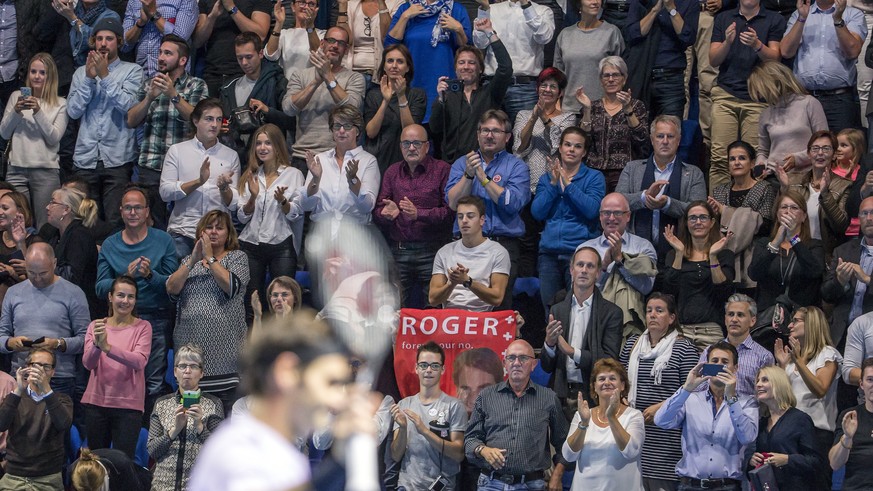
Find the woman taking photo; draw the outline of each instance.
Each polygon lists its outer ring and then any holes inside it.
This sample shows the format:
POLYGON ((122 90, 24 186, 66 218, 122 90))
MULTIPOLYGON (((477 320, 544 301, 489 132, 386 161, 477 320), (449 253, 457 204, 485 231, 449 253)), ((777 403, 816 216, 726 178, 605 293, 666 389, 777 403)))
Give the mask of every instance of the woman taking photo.
MULTIPOLYGON (((269 308, 269 312, 277 317, 285 317, 302 308, 302 288, 295 280, 287 276, 280 276, 272 280, 266 291, 269 308)), ((256 328, 260 327, 263 316, 263 309, 257 291, 252 294, 251 305, 254 315, 254 321, 253 326, 256 328)))
POLYGON ((398 143, 403 129, 408 125, 421 123, 427 108, 427 100, 424 90, 410 86, 414 73, 412 59, 408 49, 402 44, 388 46, 382 53, 381 62, 376 73, 376 83, 369 88, 364 99, 365 140, 364 149, 376 157, 382 175, 390 165, 403 159, 398 143))
POLYGON ((135 452, 145 404, 145 381, 144 370, 150 354, 152 330, 150 323, 134 316, 138 288, 136 282, 131 276, 121 275, 114 280, 108 296, 109 314, 108 318, 92 320, 86 332, 82 365, 92 373, 82 400, 86 410, 86 423, 88 444, 93 449, 112 447, 124 451, 131 459, 135 452))
POLYGON ((821 298, 819 293, 825 268, 825 258, 822 242, 811 237, 808 216, 806 210, 806 201, 796 192, 790 190, 778 196, 774 209, 774 225, 770 236, 757 239, 748 273, 750 278, 758 283, 757 301, 758 311, 762 312, 776 304, 777 296, 784 295, 796 305, 820 305, 821 298))
POLYGON ((602 174, 582 164, 590 144, 590 138, 578 127, 573 126, 562 131, 557 158, 552 159, 548 173, 541 176, 537 185, 537 190, 531 205, 531 213, 536 220, 546 222, 540 242, 538 264, 541 299, 547 312, 558 291, 569 286, 570 278, 568 265, 578 245, 599 235, 599 204, 605 193, 605 182, 602 174))
MULTIPOLYGON (((302 172, 289 164, 289 157, 283 133, 276 125, 268 123, 257 129, 252 136, 253 143, 249 151, 248 165, 239 181, 239 197, 237 217, 245 226, 239 237, 242 249, 246 252, 250 274, 245 296, 248 300, 256 290, 264 298, 265 275, 268 271, 272 278, 283 275, 293 277, 297 270, 297 247, 301 241, 303 213, 298 192, 304 181, 302 172)), ((252 313, 247 309, 246 320, 251 321, 252 313)))
POLYGON ((663 273, 664 289, 675 295, 679 306, 678 318, 684 334, 693 340, 698 348, 702 349, 723 338, 724 304, 728 296, 732 293, 734 274, 734 253, 724 246, 732 233, 722 237, 718 224, 718 216, 706 201, 692 201, 677 225, 680 237, 675 236, 673 225, 667 225, 663 237, 672 247, 666 258, 666 267, 663 273))
POLYGON ((649 146, 649 126, 647 109, 642 101, 633 98, 630 91, 624 89, 627 80, 628 70, 625 62, 620 56, 607 56, 599 61, 599 82, 602 88, 602 98, 593 100, 583 87, 577 87, 575 94, 576 100, 581 105, 580 126, 592 135, 592 146, 587 165, 603 172, 607 182, 607 192, 614 191, 622 171, 629 160, 648 158, 649 146))
POLYGON ((561 71, 553 67, 542 70, 537 79, 538 101, 532 110, 522 110, 518 112, 514 126, 513 153, 526 162, 530 170, 531 193, 534 193, 541 176, 549 172, 550 158, 559 150, 561 133, 567 128, 575 124, 575 114, 562 111, 560 101, 567 86, 567 78, 561 71))
POLYGON ((149 454, 155 461, 152 484, 152 490, 186 489, 191 469, 204 443, 224 418, 222 402, 215 397, 203 391, 200 384, 205 368, 203 351, 197 344, 184 344, 176 351, 174 359, 174 375, 178 383, 178 391, 164 396, 158 399, 151 415, 147 445, 149 454))
MULTIPOLYGON (((642 475, 644 481, 669 481, 678 485, 675 468, 681 457, 681 430, 663 430, 654 424, 654 416, 665 400, 680 388, 698 361, 699 354, 694 345, 680 334, 675 300, 673 296, 656 292, 650 296, 646 306, 646 329, 642 335, 629 337, 620 354, 620 361, 626 367, 629 380, 628 405, 642 411, 645 422, 645 430, 647 437, 643 443, 641 453, 642 475)), ((647 489, 657 489, 647 485, 647 489)))
POLYGON ((761 418, 754 453, 749 462, 749 470, 765 464, 772 466, 779 489, 790 490, 829 490, 831 486, 821 487, 813 484, 825 469, 824 459, 817 449, 813 431, 812 419, 805 413, 795 408, 796 400, 785 372, 780 367, 768 366, 760 369, 757 376, 755 388, 757 400, 762 409, 766 408, 768 415, 761 418))
POLYGON ((570 433, 562 449, 563 458, 576 464, 571 491, 606 490, 614 489, 643 491, 639 460, 641 446, 645 438, 644 418, 641 412, 625 404, 629 388, 629 379, 624 369, 615 359, 599 359, 593 367, 591 377, 592 398, 600 404, 592 409, 582 393, 577 394, 578 409, 572 420, 570 433))
POLYGON ((12 93, 8 100, 0 126, 0 136, 10 142, 6 180, 26 196, 35 213, 34 227, 38 228, 46 223, 46 206, 51 199, 51 191, 60 187, 58 149, 67 125, 66 100, 58 95, 58 73, 53 58, 47 53, 37 53, 30 61, 25 87, 30 89, 31 95, 24 95, 20 90, 12 93))
POLYGON ((196 229, 197 241, 191 254, 182 260, 179 269, 168 278, 166 286, 167 292, 177 304, 177 314, 173 340, 176 347, 195 342, 211 355, 210 365, 198 374, 197 383, 203 377, 202 388, 219 399, 228 415, 233 404, 239 379, 238 370, 238 350, 245 340, 246 330, 244 302, 245 287, 249 281, 249 268, 246 254, 239 249, 236 232, 229 215, 221 210, 214 210, 207 213, 199 222, 196 229))

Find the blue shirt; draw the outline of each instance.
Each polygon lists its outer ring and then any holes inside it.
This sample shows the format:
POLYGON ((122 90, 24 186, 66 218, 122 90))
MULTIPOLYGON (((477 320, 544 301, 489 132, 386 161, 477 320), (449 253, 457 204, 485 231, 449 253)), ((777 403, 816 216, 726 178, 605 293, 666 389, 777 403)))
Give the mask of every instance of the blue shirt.
MULTIPOLYGON (((865 296, 868 285, 860 280, 856 280, 856 282, 852 304, 848 318, 848 322, 850 323, 863 313, 863 300, 865 296)), ((873 270, 873 246, 866 245, 867 239, 862 236, 860 247, 860 263, 861 269, 869 275, 873 270)))
POLYGON ((117 58, 108 66, 109 74, 105 79, 98 76, 93 79, 86 78, 85 66, 79 67, 74 73, 67 102, 67 111, 70 119, 81 119, 73 161, 76 167, 82 169, 96 169, 98 159, 102 160, 106 168, 117 167, 136 160, 135 129, 127 127, 127 111, 139 101, 137 94, 142 78, 143 70, 139 65, 122 61, 117 58))
MULTIPOLYGON (((598 288, 603 289, 614 268, 619 267, 618 272, 631 287, 643 295, 650 293, 654 284, 655 276, 633 275, 622 265, 613 262, 601 273, 597 283, 598 288)), ((622 253, 634 256, 645 255, 651 258, 654 268, 657 263, 657 254, 652 243, 645 239, 625 231, 622 237, 622 253)), ((604 234, 582 243, 580 247, 591 247, 597 250, 603 258, 610 245, 604 234)))
MULTIPOLYGON (((531 200, 530 185, 530 172, 524 161, 504 150, 497 153, 492 161, 486 165, 483 157, 482 162, 485 173, 489 178, 504 189, 496 203, 477 179, 472 180, 471 195, 482 198, 486 207, 486 218, 482 234, 488 237, 521 237, 525 231, 524 223, 520 216, 520 211, 531 200)), ((467 179, 464 175, 466 168, 466 156, 462 156, 455 161, 452 167, 445 190, 446 198, 448 202, 448 191, 462 179, 467 179)), ((454 235, 459 235, 459 228, 456 220, 453 230, 454 235)))
POLYGON ((682 450, 683 456, 676 466, 677 476, 698 479, 743 479, 743 461, 745 446, 756 440, 758 431, 758 406, 755 400, 747 396, 739 396, 739 400, 730 406, 725 400, 719 407, 715 407, 715 398, 709 390, 693 392, 681 388, 663 403, 665 404, 655 413, 654 421, 657 426, 663 429, 682 429, 682 450))
MULTIPOLYGON (((840 48, 832 16, 835 6, 823 11, 815 2, 811 7, 802 34, 801 42, 796 55, 794 65, 794 73, 807 90, 827 90, 855 86, 857 77, 856 58, 848 59, 840 48)), ((867 30, 864 15, 859 9, 848 6, 842 16, 849 31, 859 35, 862 41, 867 38, 867 30)), ((790 31, 800 15, 795 11, 791 16, 787 24, 786 34, 790 31)))
MULTIPOLYGON (((161 15, 164 20, 164 31, 159 31, 156 22, 148 21, 141 30, 139 38, 136 44, 136 63, 145 68, 147 77, 154 77, 157 71, 157 63, 162 36, 170 34, 175 34, 186 40, 190 40, 199 15, 197 3, 193 0, 156 0, 156 9, 161 15)), ((139 23, 142 6, 141 0, 130 0, 127 4, 123 25, 125 33, 134 27, 134 23, 139 23)), ((125 44, 125 51, 129 51, 134 46, 125 44)))
POLYGON ((0 4, 0 79, 4 82, 15 80, 17 73, 18 66, 17 35, 17 14, 14 1, 2 1, 0 4))
POLYGON ((600 202, 606 191, 606 181, 601 171, 590 169, 583 163, 563 191, 559 184, 551 184, 551 174, 547 172, 540 176, 530 213, 539 221, 546 221, 540 242, 540 253, 569 254, 576 250, 579 244, 600 234, 599 210, 600 202))

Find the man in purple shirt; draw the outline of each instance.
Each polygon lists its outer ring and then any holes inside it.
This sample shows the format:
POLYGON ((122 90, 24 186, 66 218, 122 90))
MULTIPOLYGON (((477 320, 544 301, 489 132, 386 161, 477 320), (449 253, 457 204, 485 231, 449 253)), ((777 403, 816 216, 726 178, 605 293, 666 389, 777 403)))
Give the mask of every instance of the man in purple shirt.
POLYGON ((428 155, 429 145, 427 132, 424 127, 414 124, 405 127, 401 134, 400 146, 404 160, 393 164, 386 170, 373 214, 375 223, 379 225, 390 241, 393 255, 398 268, 402 287, 402 307, 423 308, 428 297, 428 289, 435 255, 439 248, 450 240, 454 213, 448 206, 443 190, 446 185, 451 168, 449 164, 428 155), (416 285, 423 287, 423 297, 410 304, 409 294, 416 285))

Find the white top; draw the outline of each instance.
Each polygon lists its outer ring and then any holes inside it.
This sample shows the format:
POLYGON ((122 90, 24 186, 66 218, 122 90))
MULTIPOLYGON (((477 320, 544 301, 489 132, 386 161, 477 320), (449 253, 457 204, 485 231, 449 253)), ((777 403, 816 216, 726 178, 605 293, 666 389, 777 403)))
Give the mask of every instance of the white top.
POLYGON ((8 160, 10 165, 28 168, 59 168, 59 160, 58 153, 60 140, 64 135, 68 120, 66 109, 66 99, 58 97, 58 106, 49 106, 45 100, 39 100, 40 111, 35 114, 30 109, 24 110, 19 114, 15 112, 14 107, 20 97, 20 91, 15 91, 9 97, 0 126, 0 136, 7 140, 11 140, 12 146, 8 160))
MULTIPOLYGON (((477 19, 491 18, 493 29, 503 42, 512 60, 513 75, 537 77, 543 68, 544 47, 554 37, 555 27, 554 14, 549 7, 532 2, 529 8, 522 9, 519 2, 511 0, 491 5, 489 11, 478 10, 477 19)), ((492 49, 488 49, 490 41, 484 32, 473 30, 473 44, 484 51, 486 55, 485 75, 493 76, 497 68, 497 62, 492 49)))
POLYGON ((238 154, 227 146, 217 143, 207 150, 196 137, 171 146, 167 152, 162 168, 159 191, 163 202, 174 202, 174 207, 168 222, 167 232, 194 239, 198 221, 209 211, 217 209, 232 213, 238 200, 237 184, 240 173, 240 166, 238 154), (182 190, 182 184, 199 178, 200 168, 203 162, 208 156, 210 163, 210 176, 208 181, 187 196, 182 190), (229 206, 225 206, 217 186, 218 176, 228 172, 232 173, 231 188, 233 195, 229 206))
MULTIPOLYGON (((271 53, 265 48, 264 55, 266 59, 273 61, 278 61, 280 65, 283 69, 286 81, 293 72, 310 67, 309 59, 310 53, 309 36, 305 28, 289 28, 281 30, 279 38, 277 50, 271 53)), ((323 39, 325 35, 326 31, 322 29, 314 29, 319 39, 323 39)))
POLYGON ((201 450, 191 472, 188 487, 188 491, 284 491, 302 486, 311 481, 310 465, 307 458, 277 432, 260 421, 248 415, 235 415, 212 434, 201 450))
MULTIPOLYGON (((645 425, 643 415, 639 410, 628 407, 618 420, 631 437, 623 451, 619 450, 614 437, 609 427, 602 428, 596 425, 592 419, 586 432, 582 450, 577 453, 572 451, 566 441, 562 448, 563 457, 570 462, 577 462, 571 488, 572 491, 611 491, 615 490, 634 491, 643 490, 640 462, 641 447, 645 437, 645 425)), ((576 411, 572 421, 568 437, 577 430, 581 418, 576 411)))
POLYGON ((835 423, 838 413, 836 400, 837 386, 836 382, 840 372, 839 368, 842 363, 842 357, 836 349, 827 345, 816 357, 808 362, 806 366, 814 374, 821 368, 825 366, 826 362, 831 361, 837 364, 837 370, 834 378, 824 398, 819 398, 814 395, 804 381, 793 362, 788 365, 785 370, 791 383, 793 391, 797 399, 796 408, 806 413, 811 417, 816 428, 833 432, 835 428, 835 423))
MULTIPOLYGON (((448 277, 448 271, 459 263, 469 269, 469 276, 473 281, 486 284, 490 287, 490 277, 494 273, 510 274, 510 261, 507 250, 497 242, 487 239, 484 242, 473 248, 466 247, 461 240, 454 241, 442 247, 436 254, 432 274, 442 274, 448 277)), ((458 308, 473 311, 491 311, 494 307, 481 299, 469 289, 458 283, 453 289, 444 305, 445 308, 458 308)))
POLYGON ((246 226, 238 237, 240 241, 256 245, 260 243, 271 244, 279 244, 293 234, 297 238, 301 235, 303 211, 300 201, 304 178, 302 172, 296 168, 288 166, 279 166, 278 175, 268 189, 263 167, 258 168, 257 176, 259 192, 255 202, 255 208, 250 216, 245 213, 244 208, 251 198, 251 194, 248 183, 244 184, 245 188, 239 199, 237 209, 238 220, 246 226), (275 190, 279 187, 287 187, 283 194, 289 201, 290 208, 288 214, 283 214, 281 204, 274 197, 275 190), (301 230, 295 230, 295 225, 299 222, 301 230))
MULTIPOLYGON (((311 212, 311 218, 314 222, 333 220, 332 235, 338 230, 339 222, 346 219, 362 224, 369 224, 382 177, 375 157, 359 146, 345 153, 342 166, 337 165, 335 148, 316 155, 320 161, 323 171, 318 191, 309 197, 304 189, 302 193, 302 209, 311 212), (359 160, 357 176, 361 181, 360 193, 356 196, 350 189, 346 174, 350 160, 359 160)), ((313 177, 310 172, 305 183, 307 188, 313 177)))
POLYGON ((814 189, 810 183, 809 188, 809 196, 807 200, 807 209, 808 221, 810 229, 810 234, 813 239, 821 240, 820 211, 819 196, 820 198, 820 191, 814 189))

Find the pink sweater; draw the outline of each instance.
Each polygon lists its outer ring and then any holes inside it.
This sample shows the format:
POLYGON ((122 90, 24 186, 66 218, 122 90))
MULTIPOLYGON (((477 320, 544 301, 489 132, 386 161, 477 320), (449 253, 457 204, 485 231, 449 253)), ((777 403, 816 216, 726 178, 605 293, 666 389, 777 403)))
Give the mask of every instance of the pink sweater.
POLYGON ((145 399, 145 381, 144 370, 150 354, 151 347, 152 329, 150 323, 139 318, 134 324, 123 328, 107 326, 107 338, 111 348, 109 353, 104 353, 95 345, 93 331, 96 322, 92 321, 87 330, 83 358, 83 366, 92 372, 82 399, 82 403, 111 408, 129 409, 143 411, 145 399))

